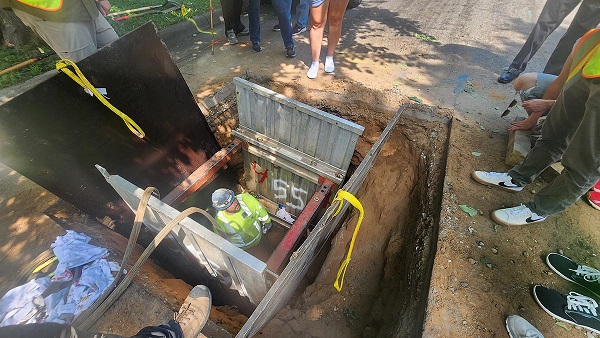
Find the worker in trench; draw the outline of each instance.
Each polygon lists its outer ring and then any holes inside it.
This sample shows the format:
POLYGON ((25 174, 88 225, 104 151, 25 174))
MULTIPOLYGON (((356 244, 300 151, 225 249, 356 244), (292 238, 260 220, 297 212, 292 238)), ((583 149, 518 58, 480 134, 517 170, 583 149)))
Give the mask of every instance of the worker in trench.
POLYGON ((238 247, 261 259, 267 259, 274 246, 270 241, 264 241, 266 245, 257 246, 260 242, 263 235, 269 231, 272 225, 271 220, 266 210, 257 199, 248 193, 244 193, 236 195, 232 190, 221 188, 214 191, 212 195, 212 202, 213 206, 217 211, 215 218, 217 225, 213 231, 238 247))

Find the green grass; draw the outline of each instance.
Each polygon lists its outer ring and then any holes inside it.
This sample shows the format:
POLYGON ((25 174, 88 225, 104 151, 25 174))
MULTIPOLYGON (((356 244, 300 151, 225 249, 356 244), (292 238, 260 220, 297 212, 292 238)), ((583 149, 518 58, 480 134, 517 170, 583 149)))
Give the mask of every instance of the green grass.
MULTIPOLYGON (((121 21, 115 21, 111 18, 107 18, 109 22, 114 28, 119 36, 121 36, 150 21, 153 21, 159 30, 174 24, 185 21, 193 17, 209 11, 209 0, 187 0, 179 3, 183 5, 187 11, 183 13, 179 10, 167 13, 160 13, 148 14, 121 21)), ((59 58, 55 55, 28 65, 0 76, 0 89, 12 86, 53 69, 59 58)), ((12 47, 0 46, 0 70, 7 68, 51 50, 41 39, 34 39, 39 41, 18 49, 12 47)), ((163 0, 116 0, 111 0, 111 12, 121 11, 154 5, 163 5, 163 0)), ((213 0, 213 7, 220 7, 220 2, 217 0, 213 0)), ((171 7, 168 5, 159 9, 171 7)))

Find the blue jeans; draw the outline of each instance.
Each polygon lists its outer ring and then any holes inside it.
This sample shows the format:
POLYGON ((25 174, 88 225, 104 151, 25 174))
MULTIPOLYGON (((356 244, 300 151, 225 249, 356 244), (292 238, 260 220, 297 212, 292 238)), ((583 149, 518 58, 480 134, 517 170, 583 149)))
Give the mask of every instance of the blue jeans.
MULTIPOLYGON (((296 20, 298 25, 305 28, 308 20, 309 11, 309 7, 308 0, 299 0, 299 1, 296 7, 296 20)), ((291 11, 290 14, 291 16, 291 11)), ((291 22, 291 17, 290 20, 291 22)))
POLYGON ((253 44, 260 44, 261 41, 260 36, 260 0, 249 0, 248 5, 249 27, 250 39, 253 44))
POLYGON ((294 46, 294 41, 292 37, 291 14, 291 6, 292 0, 272 0, 272 3, 275 9, 278 19, 280 28, 280 32, 286 49, 294 46))

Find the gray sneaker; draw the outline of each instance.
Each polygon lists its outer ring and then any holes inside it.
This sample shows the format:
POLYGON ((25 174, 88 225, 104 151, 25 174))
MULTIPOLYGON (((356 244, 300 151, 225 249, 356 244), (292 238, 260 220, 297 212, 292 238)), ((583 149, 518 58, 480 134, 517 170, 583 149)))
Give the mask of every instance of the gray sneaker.
POLYGON ((197 337, 208 320, 211 308, 212 300, 210 291, 205 285, 197 285, 192 289, 176 315, 175 319, 180 325, 183 332, 183 337, 197 337))
POLYGON ((239 41, 238 40, 236 36, 236 34, 234 30, 228 30, 226 33, 228 42, 232 45, 238 44, 239 41))
POLYGON ((506 320, 506 327, 511 338, 544 338, 542 334, 532 325, 528 321, 521 317, 516 315, 509 315, 506 320))

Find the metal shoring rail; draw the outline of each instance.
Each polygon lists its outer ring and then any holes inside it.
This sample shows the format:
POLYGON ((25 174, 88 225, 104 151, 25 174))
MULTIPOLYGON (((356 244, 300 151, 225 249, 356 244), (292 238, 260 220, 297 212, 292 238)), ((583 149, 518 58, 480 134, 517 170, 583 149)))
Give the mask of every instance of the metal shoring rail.
MULTIPOLYGON (((324 215, 319 221, 304 243, 293 256, 289 263, 263 299, 236 336, 235 338, 250 337, 256 334, 279 310, 285 306, 300 283, 318 252, 322 249, 324 244, 345 216, 350 203, 344 203, 336 217, 332 216, 338 208, 340 202, 338 201, 329 206, 324 215)), ((398 121, 406 106, 402 105, 380 136, 354 173, 341 189, 352 194, 356 194, 366 177, 374 162, 398 121)))

